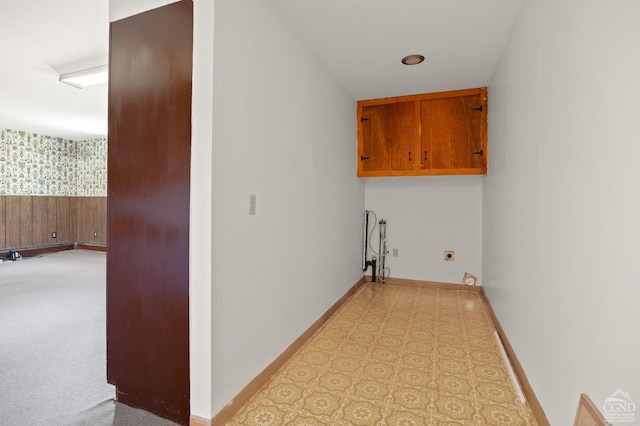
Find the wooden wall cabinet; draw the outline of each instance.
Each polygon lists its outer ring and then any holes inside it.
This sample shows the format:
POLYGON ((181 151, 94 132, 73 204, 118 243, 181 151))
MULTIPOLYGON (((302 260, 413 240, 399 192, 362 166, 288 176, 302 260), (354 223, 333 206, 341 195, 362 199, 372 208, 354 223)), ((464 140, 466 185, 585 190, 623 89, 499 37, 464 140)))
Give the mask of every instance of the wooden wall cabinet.
POLYGON ((445 92, 389 98, 358 101, 357 110, 358 142, 358 177, 439 175, 487 174, 487 88, 478 88, 445 92))

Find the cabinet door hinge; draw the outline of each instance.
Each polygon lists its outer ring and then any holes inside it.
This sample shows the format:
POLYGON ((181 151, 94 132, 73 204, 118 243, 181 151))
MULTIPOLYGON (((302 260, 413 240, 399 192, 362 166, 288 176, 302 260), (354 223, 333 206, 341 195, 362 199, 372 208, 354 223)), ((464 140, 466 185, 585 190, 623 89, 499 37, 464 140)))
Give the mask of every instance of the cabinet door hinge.
POLYGON ((370 159, 370 157, 361 156, 360 159, 362 161, 370 159))
POLYGON ((361 117, 360 122, 369 121, 371 120, 369 118, 361 117))

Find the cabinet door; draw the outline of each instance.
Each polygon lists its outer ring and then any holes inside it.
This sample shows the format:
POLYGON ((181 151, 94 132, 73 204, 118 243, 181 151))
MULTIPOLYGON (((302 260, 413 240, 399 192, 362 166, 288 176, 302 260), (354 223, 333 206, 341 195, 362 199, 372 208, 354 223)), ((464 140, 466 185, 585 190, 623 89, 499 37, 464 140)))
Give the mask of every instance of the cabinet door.
POLYGON ((480 94, 474 95, 435 99, 421 101, 421 150, 420 157, 422 170, 477 170, 486 174, 486 149, 484 141, 482 124, 486 118, 486 107, 480 94))
POLYGON ((359 165, 358 169, 359 175, 376 175, 376 172, 384 172, 395 171, 399 172, 414 168, 416 164, 416 157, 415 146, 417 125, 416 120, 415 102, 411 101, 367 106, 362 106, 360 121, 360 132, 361 140, 359 156, 359 165))

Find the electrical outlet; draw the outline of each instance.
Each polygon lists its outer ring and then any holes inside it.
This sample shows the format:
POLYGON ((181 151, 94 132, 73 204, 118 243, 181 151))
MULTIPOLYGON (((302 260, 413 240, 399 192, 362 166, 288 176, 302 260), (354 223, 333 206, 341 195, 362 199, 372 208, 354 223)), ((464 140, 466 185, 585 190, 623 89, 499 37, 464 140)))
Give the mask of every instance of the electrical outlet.
POLYGON ((392 249, 393 257, 397 257, 399 256, 398 249, 399 248, 394 248, 392 249))
POLYGON ((94 232, 94 238, 97 238, 98 235, 97 232, 94 232))
POLYGON ((254 194, 250 194, 250 200, 249 211, 249 215, 255 215, 256 213, 256 195, 254 194))
POLYGON ((454 261, 455 259, 455 252, 453 251, 444 251, 444 260, 447 261, 454 261))
POLYGON ((57 236, 57 234, 55 231, 51 233, 53 234, 51 235, 54 240, 57 236))

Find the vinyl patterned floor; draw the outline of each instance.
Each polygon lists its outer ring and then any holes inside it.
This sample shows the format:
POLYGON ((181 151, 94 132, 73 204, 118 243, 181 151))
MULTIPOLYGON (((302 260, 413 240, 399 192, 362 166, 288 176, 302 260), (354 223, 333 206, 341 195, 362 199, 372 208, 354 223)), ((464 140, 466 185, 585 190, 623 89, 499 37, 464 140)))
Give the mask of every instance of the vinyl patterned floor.
POLYGON ((519 400, 495 339, 493 325, 481 295, 471 291, 391 284, 375 284, 367 283, 316 333, 230 421, 228 425, 392 425, 403 426, 436 425, 536 425, 531 408, 519 400))

